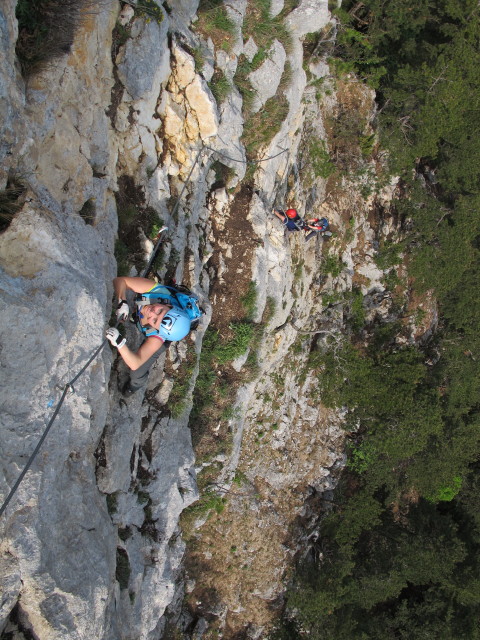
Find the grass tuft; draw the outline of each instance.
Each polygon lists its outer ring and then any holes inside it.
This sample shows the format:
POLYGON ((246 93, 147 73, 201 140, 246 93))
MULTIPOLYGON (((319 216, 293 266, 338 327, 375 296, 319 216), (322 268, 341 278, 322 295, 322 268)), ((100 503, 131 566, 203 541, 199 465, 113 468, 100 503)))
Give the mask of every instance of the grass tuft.
POLYGON ((0 233, 9 227, 14 217, 23 207, 23 196, 26 190, 24 186, 17 182, 13 181, 9 181, 4 190, 0 191, 0 233))
POLYGON ((214 43, 215 47, 222 49, 228 52, 232 50, 236 34, 235 24, 228 15, 226 8, 220 0, 201 0, 197 12, 198 20, 195 24, 195 29, 208 39, 210 37, 214 43))
POLYGON ((224 102, 232 90, 232 85, 226 77, 221 70, 217 69, 211 79, 209 86, 216 101, 220 105, 224 102))
POLYGON ((16 47, 16 52, 23 76, 28 77, 38 72, 51 62, 70 52, 76 32, 89 12, 94 11, 97 4, 94 0, 18 0, 15 9, 19 32, 16 47))
POLYGON ((245 123, 242 140, 250 157, 255 157, 261 148, 267 146, 278 132, 287 116, 289 109, 289 105, 286 97, 282 95, 273 97, 268 100, 260 111, 251 116, 245 123))

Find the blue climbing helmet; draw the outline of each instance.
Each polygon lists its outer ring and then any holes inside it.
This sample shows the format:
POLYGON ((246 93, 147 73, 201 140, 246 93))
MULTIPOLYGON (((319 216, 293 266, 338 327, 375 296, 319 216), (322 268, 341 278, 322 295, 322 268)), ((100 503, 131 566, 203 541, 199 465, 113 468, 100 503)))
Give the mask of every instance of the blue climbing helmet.
POLYGON ((162 320, 158 333, 159 336, 165 340, 172 341, 178 341, 184 338, 189 333, 191 326, 191 321, 188 313, 184 310, 177 307, 174 307, 166 313, 162 320))
POLYGON ((137 311, 134 318, 138 328, 146 337, 157 336, 170 341, 177 341, 183 339, 191 329, 195 328, 204 312, 198 305, 198 298, 192 294, 190 290, 184 286, 172 287, 167 285, 157 284, 150 291, 137 295, 136 299, 137 311), (158 330, 146 326, 142 326, 140 322, 141 314, 141 307, 146 304, 154 304, 156 303, 168 304, 173 307, 165 315, 158 330))

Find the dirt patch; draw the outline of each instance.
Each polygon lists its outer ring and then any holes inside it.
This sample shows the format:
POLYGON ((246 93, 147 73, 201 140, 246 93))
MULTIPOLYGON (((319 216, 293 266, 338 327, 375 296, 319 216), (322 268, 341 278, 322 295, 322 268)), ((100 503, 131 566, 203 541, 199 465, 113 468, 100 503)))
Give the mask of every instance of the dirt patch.
POLYGON ((212 328, 228 334, 230 322, 245 318, 245 309, 241 299, 247 293, 249 285, 252 279, 252 261, 257 239, 250 221, 246 220, 252 195, 252 191, 250 185, 244 185, 234 199, 227 217, 213 217, 213 232, 216 242, 214 252, 207 265, 214 275, 211 279, 210 298, 213 307, 212 328))
MULTIPOLYGON (((212 243, 214 251, 207 264, 211 282, 209 296, 213 309, 212 320, 204 340, 199 376, 194 394, 194 406, 189 424, 197 460, 209 460, 220 455, 228 455, 232 444, 229 422, 233 415, 233 406, 237 390, 248 374, 244 371, 238 372, 232 366, 231 361, 225 362, 218 356, 220 347, 225 347, 235 338, 239 323, 249 323, 243 300, 251 287, 253 254, 256 244, 256 238, 251 224, 246 217, 249 208, 252 192, 249 186, 243 186, 226 212, 219 213, 211 202, 212 220, 212 243)), ((213 481, 220 470, 214 464, 203 476, 204 483, 213 481)), ((250 322, 252 333, 256 330, 250 322)))

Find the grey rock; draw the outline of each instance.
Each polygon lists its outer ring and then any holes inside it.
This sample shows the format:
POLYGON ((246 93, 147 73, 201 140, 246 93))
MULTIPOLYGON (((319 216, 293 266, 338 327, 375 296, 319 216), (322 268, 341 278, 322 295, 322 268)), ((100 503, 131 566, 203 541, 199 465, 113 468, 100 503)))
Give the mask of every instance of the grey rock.
POLYGON ((270 13, 272 17, 274 17, 280 14, 284 7, 284 0, 272 0, 270 8, 270 13))
POLYGON ((328 8, 328 0, 302 0, 299 6, 287 15, 286 22, 296 37, 301 37, 309 33, 313 33, 318 31, 328 24, 330 18, 330 14, 328 8))
POLYGON ((249 62, 251 62, 258 51, 258 48, 253 38, 251 36, 244 45, 243 52, 249 62))
POLYGON ((169 50, 164 46, 169 25, 168 17, 162 8, 165 17, 160 24, 155 20, 147 20, 143 18, 137 18, 135 22, 135 28, 132 32, 133 37, 128 39, 120 54, 117 64, 118 76, 133 100, 144 99, 147 94, 156 91, 158 96, 159 85, 167 79, 170 71, 169 60, 169 50), (156 64, 152 64, 152 60, 157 60, 156 64))
POLYGON ((9 156, 15 152, 15 148, 19 141, 19 134, 22 128, 23 120, 22 116, 25 102, 22 86, 23 82, 18 74, 16 66, 15 45, 18 34, 17 22, 14 17, 16 3, 12 0, 6 0, 0 8, 0 50, 2 54, 2 63, 0 67, 0 188, 5 187, 10 161, 9 156))
POLYGON ((235 87, 220 108, 220 122, 217 135, 212 146, 218 153, 218 158, 221 162, 235 171, 236 177, 228 186, 234 187, 245 175, 246 167, 246 156, 244 147, 240 139, 243 132, 243 118, 241 110, 242 102, 242 97, 235 87))
POLYGON ((257 112, 265 103, 270 98, 276 94, 284 70, 286 59, 286 55, 284 47, 278 40, 274 40, 271 48, 268 53, 268 57, 256 71, 250 73, 248 77, 256 93, 252 108, 252 112, 257 112))

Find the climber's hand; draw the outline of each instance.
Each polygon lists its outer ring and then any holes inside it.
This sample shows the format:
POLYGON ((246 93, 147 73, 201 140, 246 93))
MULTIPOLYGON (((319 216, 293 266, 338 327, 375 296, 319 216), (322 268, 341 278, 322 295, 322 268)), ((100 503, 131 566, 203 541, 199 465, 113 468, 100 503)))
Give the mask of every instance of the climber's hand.
POLYGON ((117 307, 116 312, 116 316, 117 322, 123 322, 128 318, 129 314, 129 308, 128 304, 126 300, 120 300, 117 307))
POLYGON ((118 329, 112 327, 107 330, 106 334, 106 338, 109 340, 112 345, 118 349, 122 348, 126 344, 126 339, 122 337, 118 330, 118 329))

